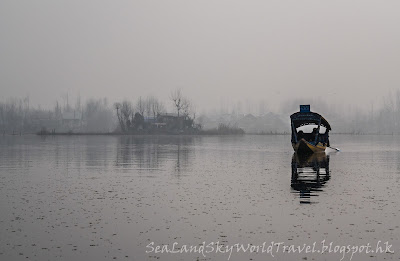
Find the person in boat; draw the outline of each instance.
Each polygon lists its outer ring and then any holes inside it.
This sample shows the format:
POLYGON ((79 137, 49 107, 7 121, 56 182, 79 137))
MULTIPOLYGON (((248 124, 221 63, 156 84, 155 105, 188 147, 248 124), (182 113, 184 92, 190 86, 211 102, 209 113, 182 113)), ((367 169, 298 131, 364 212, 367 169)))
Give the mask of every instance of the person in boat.
POLYGON ((329 140, 329 136, 328 132, 326 132, 321 136, 322 138, 322 143, 326 144, 329 148, 330 145, 329 140))
POLYGON ((312 134, 315 136, 317 133, 317 128, 313 128, 312 134))
POLYGON ((291 140, 293 149, 297 152, 302 153, 311 153, 325 150, 326 146, 330 146, 329 141, 329 132, 331 128, 327 120, 317 113, 310 111, 310 105, 300 105, 300 111, 294 113, 290 116, 292 128, 292 133, 291 140), (315 128, 308 129, 310 126, 306 128, 311 131, 304 133, 296 130, 301 127, 305 126, 308 125, 315 125, 311 127, 319 126, 315 128), (321 128, 323 126, 322 133, 320 133, 321 128))
POLYGON ((317 128, 313 128, 313 130, 310 136, 309 142, 310 141, 314 141, 317 135, 318 129, 317 128))
POLYGON ((299 140, 303 138, 304 138, 304 133, 301 129, 297 134, 297 139, 299 140))

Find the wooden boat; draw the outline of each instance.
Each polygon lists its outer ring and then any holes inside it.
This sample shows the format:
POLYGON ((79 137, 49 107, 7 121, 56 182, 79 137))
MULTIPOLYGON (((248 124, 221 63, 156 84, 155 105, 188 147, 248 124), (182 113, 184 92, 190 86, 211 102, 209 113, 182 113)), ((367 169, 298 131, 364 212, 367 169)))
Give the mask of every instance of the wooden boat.
POLYGON ((291 186, 294 191, 291 191, 299 195, 301 204, 308 204, 317 203, 311 198, 318 196, 317 192, 318 193, 322 190, 326 183, 330 178, 331 173, 329 167, 329 156, 324 152, 317 152, 319 153, 307 154, 300 154, 294 153, 292 159, 291 168, 292 166, 291 186))
POLYGON ((326 147, 330 147, 329 140, 329 132, 331 128, 327 120, 317 113, 310 111, 310 105, 300 105, 300 111, 295 113, 290 116, 291 120, 291 127, 292 131, 291 140, 294 151, 298 153, 308 154, 317 152, 321 152, 325 151, 326 147))

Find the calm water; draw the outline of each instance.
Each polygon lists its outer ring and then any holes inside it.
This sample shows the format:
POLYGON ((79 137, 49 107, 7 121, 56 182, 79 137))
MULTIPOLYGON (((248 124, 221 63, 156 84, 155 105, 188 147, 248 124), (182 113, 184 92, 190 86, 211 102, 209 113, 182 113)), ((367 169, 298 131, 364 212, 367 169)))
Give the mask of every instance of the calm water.
MULTIPOLYGON (((400 260, 400 136, 358 136, 332 135, 331 143, 342 151, 317 158, 300 158, 293 154, 289 136, 247 136, 238 137, 203 137, 61 136, 57 137, 13 136, 0 137, 0 260, 228 260, 229 254, 212 251, 209 247, 201 253, 145 253, 158 245, 172 245, 177 242, 175 250, 185 245, 198 247, 203 244, 216 247, 217 240, 220 245, 248 244, 269 246, 273 242, 282 242, 286 245, 315 245, 314 253, 294 253, 279 251, 272 253, 233 251, 229 260, 340 260, 343 255, 339 253, 319 253, 323 239, 328 246, 332 241, 332 251, 335 246, 360 246, 370 244, 374 251, 379 240, 385 252, 384 242, 388 241, 394 253, 355 253, 351 260, 400 260)), ((343 260, 350 260, 351 253, 347 253, 343 260)))

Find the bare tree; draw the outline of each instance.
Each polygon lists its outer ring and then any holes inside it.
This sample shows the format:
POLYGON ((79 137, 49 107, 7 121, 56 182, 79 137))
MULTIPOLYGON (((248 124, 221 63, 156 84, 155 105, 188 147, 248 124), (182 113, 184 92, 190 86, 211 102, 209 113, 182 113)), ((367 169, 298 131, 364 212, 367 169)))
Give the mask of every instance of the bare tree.
POLYGON ((61 106, 60 106, 58 101, 56 101, 55 109, 54 110, 55 118, 59 120, 60 119, 62 118, 61 106))
POLYGON ((154 119, 158 116, 156 115, 158 115, 164 111, 164 107, 163 103, 158 100, 159 99, 154 99, 153 104, 152 102, 152 107, 151 107, 154 119))
POLYGON ((190 112, 192 115, 191 117, 193 121, 194 122, 196 118, 196 106, 192 103, 191 102, 190 108, 190 112))
POLYGON ((133 110, 132 105, 129 101, 124 101, 121 103, 118 102, 114 104, 115 110, 116 108, 118 120, 122 131, 125 132, 127 131, 130 126, 131 121, 130 118, 133 114, 133 110))
POLYGON ((152 115, 152 105, 155 101, 156 98, 153 96, 148 96, 145 101, 145 108, 146 116, 149 117, 152 115))
POLYGON ((176 89, 175 91, 171 92, 171 93, 170 97, 174 104, 174 107, 175 105, 177 111, 178 117, 180 116, 180 112, 183 108, 185 106, 184 101, 184 97, 183 97, 180 89, 176 89))
POLYGON ((143 100, 140 96, 139 99, 137 101, 136 106, 136 110, 143 116, 146 109, 145 105, 145 101, 143 101, 143 100))
POLYGON ((186 98, 184 98, 182 104, 183 104, 182 109, 183 116, 185 116, 185 123, 186 127, 193 127, 196 116, 196 110, 194 105, 191 101, 186 98))
POLYGON ((130 117, 132 117, 133 113, 133 107, 131 103, 131 102, 125 100, 125 101, 122 102, 121 111, 121 113, 123 120, 124 121, 126 130, 127 130, 130 128, 131 122, 130 117))
POLYGON ((118 102, 117 101, 114 105, 115 110, 116 108, 118 120, 120 125, 121 131, 125 132, 126 130, 120 111, 122 106, 122 104, 118 102))
POLYGON ((75 106, 75 110, 79 112, 80 112, 82 108, 80 107, 82 107, 81 104, 81 98, 80 94, 78 94, 75 106))
POLYGON ((156 119, 157 115, 163 111, 164 110, 164 106, 163 105, 157 98, 153 96, 151 96, 147 97, 145 104, 147 117, 148 116, 153 116, 154 119, 156 119))
POLYGON ((185 98, 182 98, 182 102, 181 102, 182 104, 181 109, 184 117, 185 116, 189 116, 189 115, 191 111, 191 104, 189 100, 185 98))

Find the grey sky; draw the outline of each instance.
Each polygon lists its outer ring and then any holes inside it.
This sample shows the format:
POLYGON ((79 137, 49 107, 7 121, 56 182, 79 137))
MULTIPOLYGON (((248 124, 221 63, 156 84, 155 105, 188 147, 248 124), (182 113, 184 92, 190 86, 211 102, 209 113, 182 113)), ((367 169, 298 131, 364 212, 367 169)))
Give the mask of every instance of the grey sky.
POLYGON ((0 6, 0 88, 3 98, 29 95, 33 104, 41 103, 47 106, 53 106, 55 99, 61 100, 61 94, 68 92, 72 98, 79 93, 83 98, 107 96, 112 102, 125 97, 131 99, 152 94, 164 100, 168 98, 170 91, 178 87, 201 108, 208 106, 217 107, 222 103, 266 100, 269 108, 294 97, 320 97, 325 100, 325 94, 331 94, 329 101, 343 103, 368 104, 377 97, 381 97, 400 87, 400 1, 266 1, 196 1, 190 0, 174 1, 53 1, 31 1, 1 0, 0 6))

